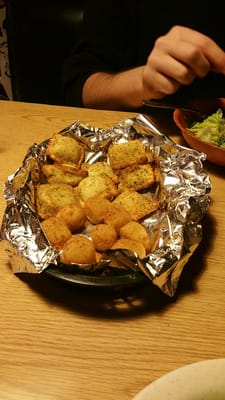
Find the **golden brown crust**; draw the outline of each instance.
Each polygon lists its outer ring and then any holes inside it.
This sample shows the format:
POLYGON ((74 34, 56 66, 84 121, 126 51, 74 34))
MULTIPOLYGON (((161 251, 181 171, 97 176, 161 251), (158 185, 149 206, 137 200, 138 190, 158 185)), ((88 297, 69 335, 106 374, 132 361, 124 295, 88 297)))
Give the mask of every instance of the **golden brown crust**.
POLYGON ((54 134, 50 140, 48 146, 46 150, 46 155, 53 160, 59 163, 64 164, 70 164, 75 166, 79 168, 84 159, 84 154, 85 152, 84 147, 77 142, 76 139, 69 136, 65 136, 60 134, 54 134))
POLYGON ((132 219, 136 221, 145 217, 154 211, 158 209, 159 205, 158 202, 149 199, 143 195, 136 191, 130 190, 125 190, 125 191, 118 195, 113 202, 113 204, 116 204, 120 205, 130 212, 132 219))
POLYGON ((73 236, 64 244, 62 251, 62 254, 60 255, 60 259, 62 263, 69 264, 75 263, 76 264, 92 264, 96 263, 96 254, 94 245, 92 241, 85 236, 83 235, 77 234, 79 235, 73 236))
POLYGON ((57 213, 56 216, 66 224, 72 233, 73 233, 79 230, 85 226, 86 218, 86 214, 84 209, 80 206, 76 204, 68 204, 60 209, 57 213))
POLYGON ((126 249, 134 253, 135 253, 142 259, 146 256, 146 252, 144 247, 142 243, 135 241, 131 239, 124 238, 120 238, 113 244, 112 249, 126 249))
POLYGON ((88 200, 89 198, 97 195, 104 198, 111 199, 116 196, 118 191, 117 187, 111 179, 107 175, 103 174, 96 176, 89 176, 83 179, 78 185, 78 191, 79 195, 84 202, 88 200))
POLYGON ((110 208, 105 212, 103 219, 104 223, 109 224, 114 226, 115 230, 119 233, 121 227, 131 221, 132 219, 131 213, 125 208, 120 205, 112 203, 110 208))
POLYGON ((120 228, 120 237, 123 238, 134 240, 134 241, 142 243, 147 253, 151 250, 151 245, 148 233, 146 229, 143 225, 136 221, 132 221, 120 228))
POLYGON ((98 224, 93 227, 91 234, 92 239, 95 247, 98 252, 102 252, 108 249, 110 249, 117 239, 117 234, 115 229, 112 225, 104 224, 98 224))
POLYGON ((53 164, 44 164, 42 167, 42 171, 48 183, 64 183, 68 184, 72 186, 77 186, 80 181, 85 177, 87 176, 87 172, 81 169, 79 169, 71 165, 61 164, 55 163, 53 164))
POLYGON ((55 216, 52 216, 42 221, 41 226, 45 234, 52 246, 56 247, 57 248, 62 247, 62 246, 71 236, 71 232, 66 224, 61 220, 55 216))
POLYGON ((109 162, 113 170, 122 169, 132 165, 136 165, 146 163, 148 159, 145 149, 141 142, 138 140, 134 140, 122 143, 114 144, 108 149, 109 162))
POLYGON ((103 174, 109 176, 107 177, 111 178, 114 183, 118 183, 118 177, 111 167, 107 162, 101 161, 97 161, 96 163, 90 164, 84 163, 82 166, 83 169, 87 172, 89 176, 96 176, 96 177, 103 174))
POLYGON ((153 168, 151 164, 142 164, 140 165, 136 165, 128 167, 124 169, 119 172, 119 189, 132 189, 137 191, 141 190, 146 189, 152 185, 153 185, 155 179, 154 178, 154 172, 153 168))
POLYGON ((76 203, 76 196, 74 190, 71 185, 63 184, 55 184, 47 183, 45 184, 41 184, 37 186, 36 191, 36 206, 38 215, 41 219, 45 219, 56 214, 59 210, 61 208, 71 203, 76 203))
POLYGON ((85 201, 84 206, 87 218, 92 224, 98 224, 103 222, 104 216, 108 210, 109 210, 112 205, 112 203, 107 199, 103 198, 99 198, 99 196, 94 196, 89 198, 85 201))

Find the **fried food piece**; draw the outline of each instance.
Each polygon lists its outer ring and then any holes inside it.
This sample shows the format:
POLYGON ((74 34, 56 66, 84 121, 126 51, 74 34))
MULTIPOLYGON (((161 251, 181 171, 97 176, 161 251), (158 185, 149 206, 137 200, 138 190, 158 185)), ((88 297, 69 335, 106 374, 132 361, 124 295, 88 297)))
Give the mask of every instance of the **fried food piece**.
POLYGON ((102 161, 99 161, 92 164, 83 164, 82 167, 85 171, 86 170, 89 176, 97 176, 103 174, 107 175, 110 179, 111 178, 114 183, 118 183, 118 177, 113 170, 110 165, 106 162, 102 161))
POLYGON ((134 241, 135 240, 124 238, 120 238, 115 242, 111 248, 114 249, 126 249, 131 251, 132 252, 137 254, 141 259, 145 257, 146 256, 146 252, 144 247, 142 243, 134 241))
POLYGON ((110 208, 112 204, 109 200, 98 196, 94 196, 87 199, 84 204, 85 212, 88 220, 93 224, 98 224, 103 222, 103 218, 106 213, 110 208))
POLYGON ((151 245, 148 233, 146 229, 143 225, 136 221, 132 221, 127 224, 121 227, 120 232, 120 237, 123 238, 134 240, 135 242, 139 242, 142 243, 147 252, 149 252, 151 248, 151 245))
POLYGON ((98 224, 93 227, 91 234, 92 239, 95 247, 97 251, 102 252, 108 249, 110 249, 117 239, 117 234, 115 229, 112 225, 104 224, 98 224))
POLYGON ((106 212, 103 217, 104 224, 105 223, 111 225, 113 225, 117 232, 119 232, 122 226, 126 224, 132 220, 131 214, 130 214, 129 210, 118 204, 111 203, 111 207, 106 212))
POLYGON ((78 205, 83 206, 83 202, 79 194, 78 190, 78 186, 75 186, 74 189, 74 193, 75 199, 74 203, 78 205))
POLYGON ((154 171, 151 164, 144 164, 140 165, 136 165, 128 167, 120 171, 119 176, 119 189, 133 189, 137 191, 140 190, 145 189, 151 186, 154 182, 154 171))
POLYGON ((136 221, 147 216, 149 214, 158 209, 159 205, 157 201, 149 200, 147 197, 140 193, 136 191, 132 190, 126 190, 121 193, 114 199, 113 204, 120 205, 130 212, 132 220, 136 221))
POLYGON ((55 163, 53 164, 44 164, 42 167, 42 171, 47 180, 48 183, 64 183, 68 184, 72 186, 76 186, 81 180, 87 176, 87 172, 81 169, 76 168, 71 165, 68 165, 55 163))
POLYGON ((78 191, 79 195, 83 201, 85 201, 91 197, 98 195, 99 197, 103 197, 109 199, 115 197, 118 191, 117 192, 117 187, 113 181, 106 175, 104 174, 100 174, 102 175, 94 176, 89 176, 83 179, 78 185, 78 191))
POLYGON ((96 263, 96 254, 94 245, 92 241, 85 236, 80 234, 73 236, 68 240, 65 243, 62 250, 62 254, 60 256, 60 260, 62 263, 69 264, 73 263, 78 264, 92 264, 96 263))
POLYGON ((51 245, 57 248, 60 248, 72 235, 70 230, 66 224, 61 220, 55 216, 53 216, 48 218, 41 222, 41 226, 45 234, 51 245))
POLYGON ((118 169, 122 169, 135 164, 142 164, 148 161, 147 155, 144 147, 139 140, 132 140, 127 142, 115 144, 109 147, 108 154, 109 158, 109 162, 112 168, 116 170, 118 169))
POLYGON ((84 147, 77 142, 76 139, 69 136, 65 136, 57 133, 57 134, 53 135, 48 144, 46 151, 46 155, 56 162, 63 164, 71 164, 79 168, 84 159, 84 147))
POLYGON ((71 203, 76 203, 76 195, 72 186, 65 184, 49 183, 44 184, 37 185, 36 192, 36 203, 37 213, 40 218, 43 219, 53 216, 59 211, 59 209, 71 203))
POLYGON ((68 204, 59 210, 56 215, 59 219, 65 223, 72 233, 73 233, 84 227, 86 220, 86 214, 84 209, 80 206, 76 204, 68 204))
POLYGON ((161 171, 159 167, 155 167, 154 170, 154 175, 156 184, 157 183, 159 183, 161 179, 161 171))

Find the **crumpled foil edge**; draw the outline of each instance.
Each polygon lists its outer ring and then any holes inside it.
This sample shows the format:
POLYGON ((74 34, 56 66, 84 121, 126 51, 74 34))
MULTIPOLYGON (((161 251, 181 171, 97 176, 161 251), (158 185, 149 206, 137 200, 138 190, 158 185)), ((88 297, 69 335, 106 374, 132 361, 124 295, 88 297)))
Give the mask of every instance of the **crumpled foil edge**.
MULTIPOLYGON (((75 122, 61 131, 61 134, 76 135, 77 140, 89 142, 90 150, 86 156, 86 162, 94 162, 102 157, 103 151, 109 144, 121 137, 126 140, 131 140, 138 136, 145 145, 149 145, 158 161, 161 172, 161 185, 152 196, 160 196, 160 202, 164 205, 162 209, 154 213, 143 222, 153 237, 157 237, 157 245, 154 251, 143 260, 136 258, 123 257, 123 262, 132 269, 141 271, 157 286, 166 294, 172 297, 176 291, 180 276, 184 267, 202 239, 202 230, 201 221, 210 203, 211 182, 203 167, 203 162, 206 158, 205 154, 196 151, 179 145, 158 130, 150 118, 144 115, 140 115, 135 118, 130 118, 120 122, 108 130, 92 127, 79 121, 75 122)), ((41 228, 35 210, 34 185, 39 179, 40 166, 45 160, 46 141, 40 144, 34 144, 29 148, 21 166, 7 180, 4 187, 4 196, 7 203, 1 227, 1 242, 8 254, 13 272, 41 273, 51 265, 58 266, 59 251, 51 247, 41 228)), ((110 264, 122 262, 121 252, 109 252, 111 258, 106 262, 110 264)))

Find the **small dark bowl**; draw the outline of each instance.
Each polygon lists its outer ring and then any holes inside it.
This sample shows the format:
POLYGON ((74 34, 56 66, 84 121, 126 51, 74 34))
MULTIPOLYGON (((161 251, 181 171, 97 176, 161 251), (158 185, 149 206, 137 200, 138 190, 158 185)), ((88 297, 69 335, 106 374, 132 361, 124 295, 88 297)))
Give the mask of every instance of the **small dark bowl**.
MULTIPOLYGON (((187 111, 184 111, 179 109, 175 109, 173 114, 173 118, 175 123, 180 130, 185 140, 191 148, 197 150, 206 154, 207 160, 213 163, 221 166, 225 166, 225 148, 224 148, 211 144, 196 137, 188 128, 195 119, 193 115, 187 111)), ((212 99, 204 99, 194 100, 186 104, 187 105, 206 114, 211 114, 216 111, 220 108, 225 112, 225 98, 214 98, 212 99)))

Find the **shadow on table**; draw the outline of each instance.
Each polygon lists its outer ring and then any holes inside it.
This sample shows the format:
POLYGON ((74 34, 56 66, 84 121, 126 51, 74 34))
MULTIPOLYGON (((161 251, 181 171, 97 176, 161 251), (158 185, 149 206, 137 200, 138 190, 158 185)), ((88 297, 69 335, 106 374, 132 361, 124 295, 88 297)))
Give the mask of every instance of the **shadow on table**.
POLYGON ((160 132, 164 134, 169 136, 172 140, 174 136, 181 135, 179 129, 176 125, 173 119, 173 111, 171 110, 153 108, 143 107, 142 112, 143 110, 143 114, 153 122, 160 132))
POLYGON ((210 249, 210 239, 207 235, 207 226, 210 226, 210 236, 214 238, 213 231, 213 221, 208 214, 203 221, 203 233, 206 232, 206 236, 203 235, 203 239, 198 248, 185 266, 179 281, 177 291, 173 299, 166 295, 157 287, 153 285, 151 281, 147 279, 143 282, 130 287, 118 288, 86 287, 57 280, 47 275, 20 274, 16 275, 33 290, 39 293, 40 296, 44 296, 50 302, 69 309, 73 311, 101 318, 126 318, 137 317, 145 313, 147 314, 163 312, 174 303, 178 301, 183 297, 198 290, 197 287, 197 282, 199 278, 204 271, 204 262, 210 249))
POLYGON ((202 240, 196 251, 194 253, 185 267, 180 278, 178 286, 175 297, 178 302, 180 297, 190 292, 197 291, 197 282, 200 277, 204 273, 205 261, 212 248, 213 240, 216 240, 215 229, 216 229, 215 222, 213 218, 209 213, 202 219, 202 240))
POLYGON ((149 281, 144 282, 128 288, 121 289, 117 289, 97 287, 86 287, 59 281, 47 276, 31 276, 26 275, 18 277, 30 286, 33 290, 38 291, 40 295, 45 297, 49 301, 62 307, 66 307, 72 311, 96 317, 109 319, 116 318, 129 318, 152 312, 162 311, 174 301, 165 295, 149 281))

